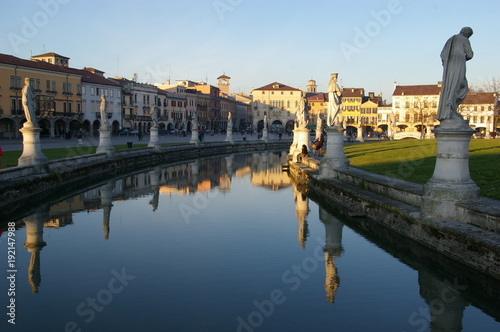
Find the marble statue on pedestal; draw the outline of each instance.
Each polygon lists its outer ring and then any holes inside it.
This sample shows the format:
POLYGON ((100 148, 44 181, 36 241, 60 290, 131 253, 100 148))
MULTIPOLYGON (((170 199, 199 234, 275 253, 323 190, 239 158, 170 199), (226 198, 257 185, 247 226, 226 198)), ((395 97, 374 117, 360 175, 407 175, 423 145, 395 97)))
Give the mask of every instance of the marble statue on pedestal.
POLYGON ((440 121, 448 119, 463 119, 461 115, 457 112, 458 107, 468 93, 468 83, 466 77, 466 61, 470 60, 473 56, 473 52, 468 38, 474 33, 470 27, 463 27, 459 34, 455 35, 448 39, 441 53, 441 58, 443 66, 443 76, 438 109, 436 118, 440 121))
POLYGON ((25 116, 27 121, 24 126, 28 126, 32 127, 36 125, 35 102, 35 95, 29 78, 25 78, 25 85, 22 90, 22 103, 25 116))
POLYGON ((341 102, 342 93, 341 95, 341 90, 337 82, 338 74, 333 72, 331 75, 330 81, 328 85, 328 110, 327 115, 326 124, 329 128, 335 124, 335 120, 337 116, 340 109, 341 102))
POLYGON ((227 127, 227 131, 232 131, 233 125, 232 119, 232 115, 230 111, 228 114, 227 127))
POLYGON ((159 122, 158 109, 154 104, 152 105, 151 106, 151 118, 153 123, 153 127, 158 128, 159 122))
POLYGON ((305 128, 307 124, 306 114, 307 110, 307 102, 305 98, 304 93, 301 97, 299 104, 299 109, 296 116, 297 120, 297 127, 301 129, 305 128))
POLYGON ((107 129, 109 128, 106 110, 107 108, 106 97, 103 95, 101 95, 100 111, 101 121, 101 128, 103 129, 107 129))

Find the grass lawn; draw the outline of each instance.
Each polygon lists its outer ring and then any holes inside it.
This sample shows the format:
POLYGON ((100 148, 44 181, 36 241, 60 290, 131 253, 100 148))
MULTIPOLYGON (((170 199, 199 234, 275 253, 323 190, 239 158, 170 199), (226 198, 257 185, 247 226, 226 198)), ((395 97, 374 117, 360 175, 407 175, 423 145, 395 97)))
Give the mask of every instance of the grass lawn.
MULTIPOLYGON (((422 184, 426 183, 432 176, 435 165, 435 157, 437 150, 437 140, 401 140, 399 141, 375 141, 362 144, 350 144, 345 146, 345 153, 352 166, 375 173, 422 184)), ((480 188, 480 195, 494 199, 500 200, 500 176, 499 172, 500 162, 500 139, 471 139, 470 144, 470 153, 469 164, 471 177, 480 188)))
MULTIPOLYGON (((54 160, 73 157, 81 155, 92 154, 96 152, 97 146, 82 146, 80 147, 62 148, 58 148, 42 149, 42 151, 46 157, 50 160, 54 160)), ((5 168, 10 167, 17 166, 18 160, 22 153, 22 151, 4 151, 3 155, 0 159, 0 168, 5 168)), ((128 148, 126 144, 122 145, 115 145, 115 150, 122 150, 128 148)), ((134 144, 134 148, 147 147, 147 144, 134 144)), ((184 144, 182 143, 164 143, 163 145, 184 144)))
MULTIPOLYGON (((368 141, 362 144, 356 143, 345 145, 345 153, 352 166, 375 173, 422 184, 426 183, 431 177, 434 170, 437 147, 437 140, 402 140, 398 141, 368 141)), ((500 200, 500 139, 471 139, 470 144, 470 158, 469 162, 471 177, 480 188, 480 195, 494 199, 500 200)), ((96 147, 77 147, 71 148, 42 149, 45 155, 51 160, 95 153, 96 147)), ((0 168, 12 167, 17 165, 17 161, 22 151, 6 151, 1 159, 0 168)), ((116 150, 126 149, 127 145, 115 145, 116 150)), ((140 144, 133 147, 146 147, 148 144, 140 144)))

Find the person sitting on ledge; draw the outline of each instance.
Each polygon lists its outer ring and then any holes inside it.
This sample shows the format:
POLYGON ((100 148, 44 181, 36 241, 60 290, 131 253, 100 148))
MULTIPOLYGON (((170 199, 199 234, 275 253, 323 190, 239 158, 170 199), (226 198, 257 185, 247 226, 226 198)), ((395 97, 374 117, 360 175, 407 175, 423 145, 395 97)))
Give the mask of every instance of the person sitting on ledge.
POLYGON ((302 146, 302 151, 297 156, 297 162, 301 162, 303 157, 307 157, 308 155, 308 150, 306 145, 304 143, 302 146))

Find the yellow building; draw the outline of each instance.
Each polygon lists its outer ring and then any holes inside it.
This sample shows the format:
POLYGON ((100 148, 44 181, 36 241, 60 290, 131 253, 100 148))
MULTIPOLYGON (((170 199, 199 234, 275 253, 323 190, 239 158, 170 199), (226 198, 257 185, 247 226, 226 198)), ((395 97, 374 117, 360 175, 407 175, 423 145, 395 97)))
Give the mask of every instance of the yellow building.
MULTIPOLYGON (((433 85, 414 85, 404 86, 396 85, 393 95, 393 110, 396 115, 396 125, 398 131, 421 132, 421 127, 428 133, 439 123, 436 117, 441 84, 435 84, 433 85)), ((432 136, 426 135, 430 138, 432 136)))
POLYGON ((263 123, 264 115, 267 115, 267 121, 269 126, 283 126, 286 132, 290 132, 293 130, 294 126, 295 115, 299 109, 300 101, 303 94, 301 90, 276 82, 264 86, 251 91, 252 99, 252 110, 253 128, 259 131, 263 128, 263 123))
POLYGON ((317 123, 317 119, 318 115, 322 115, 324 120, 327 113, 328 97, 328 93, 316 93, 309 96, 309 92, 307 98, 309 109, 309 120, 308 125, 313 125, 314 127, 317 123))
POLYGON ((361 114, 361 106, 363 102, 364 94, 364 88, 342 88, 342 96, 341 115, 345 122, 345 126, 347 134, 357 132, 359 126, 359 122, 361 114))
POLYGON ((62 134, 67 131, 79 129, 82 114, 81 103, 81 76, 66 66, 69 58, 64 57, 54 53, 48 53, 43 55, 36 56, 29 60, 21 59, 10 55, 0 54, 0 137, 19 137, 22 124, 26 121, 21 103, 22 95, 21 91, 24 85, 24 79, 29 78, 35 91, 37 109, 38 125, 42 130, 41 135, 53 136, 62 134))

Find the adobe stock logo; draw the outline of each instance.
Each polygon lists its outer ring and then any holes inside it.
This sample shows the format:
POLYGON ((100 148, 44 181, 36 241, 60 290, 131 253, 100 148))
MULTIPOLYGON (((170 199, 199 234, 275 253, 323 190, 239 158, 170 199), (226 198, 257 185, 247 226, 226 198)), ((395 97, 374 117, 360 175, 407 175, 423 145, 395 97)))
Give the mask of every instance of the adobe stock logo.
POLYGON ((353 39, 352 43, 341 42, 340 48, 347 62, 350 63, 352 55, 361 53, 361 50, 369 46, 372 40, 380 34, 383 28, 386 28, 391 22, 393 16, 402 12, 403 8, 399 0, 390 0, 387 5, 387 9, 383 9, 379 11, 372 10, 370 14, 373 19, 366 23, 363 28, 356 26, 354 28, 355 35, 353 39))
POLYGON ((12 32, 9 32, 7 36, 15 53, 20 53, 20 45, 26 44, 36 36, 40 30, 48 24, 51 18, 55 17, 59 13, 60 5, 65 5, 71 1, 69 0, 41 0, 37 2, 41 9, 34 13, 30 19, 24 15, 21 19, 22 23, 20 34, 12 32))

